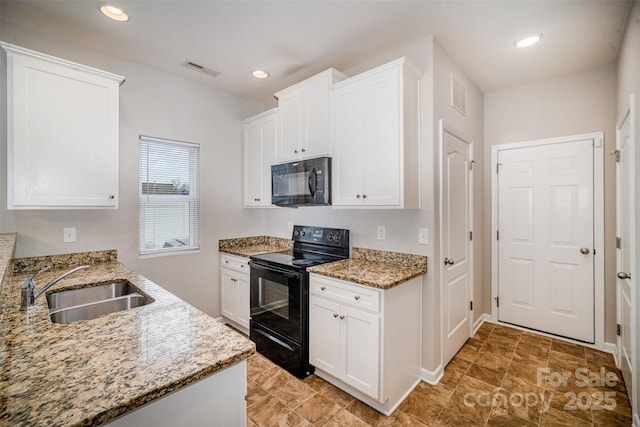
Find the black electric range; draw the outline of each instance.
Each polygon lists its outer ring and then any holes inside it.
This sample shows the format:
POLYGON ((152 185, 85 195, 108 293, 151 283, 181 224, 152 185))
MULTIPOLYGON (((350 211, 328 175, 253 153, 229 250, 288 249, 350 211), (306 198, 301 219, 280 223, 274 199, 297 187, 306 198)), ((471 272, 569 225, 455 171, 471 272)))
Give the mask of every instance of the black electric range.
POLYGON ((313 373, 314 369, 308 362, 309 343, 308 334, 309 288, 307 267, 348 258, 349 252, 349 230, 295 225, 292 237, 294 245, 292 250, 261 254, 250 257, 250 337, 256 344, 257 351, 277 364, 301 378, 313 373))

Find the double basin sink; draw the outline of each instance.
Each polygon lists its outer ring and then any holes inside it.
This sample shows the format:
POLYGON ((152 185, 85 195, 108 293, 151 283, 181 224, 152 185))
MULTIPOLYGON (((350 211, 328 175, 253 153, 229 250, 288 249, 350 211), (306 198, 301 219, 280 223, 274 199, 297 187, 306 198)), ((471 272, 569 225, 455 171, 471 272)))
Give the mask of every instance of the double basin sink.
POLYGON ((94 284, 80 288, 49 293, 46 297, 52 322, 64 324, 76 321, 96 318, 111 313, 130 309, 152 303, 153 299, 126 280, 122 280, 101 284, 94 284))

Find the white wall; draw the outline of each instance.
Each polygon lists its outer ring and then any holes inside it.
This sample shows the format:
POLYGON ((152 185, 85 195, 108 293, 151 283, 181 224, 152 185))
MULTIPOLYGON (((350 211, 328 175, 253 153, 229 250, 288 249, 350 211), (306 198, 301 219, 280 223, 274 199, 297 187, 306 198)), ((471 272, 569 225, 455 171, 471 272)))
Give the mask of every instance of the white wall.
MULTIPOLYGON (((629 108, 629 94, 635 94, 635 138, 633 142, 635 147, 635 165, 636 183, 640 172, 640 66, 640 1, 636 0, 634 4, 626 30, 618 61, 617 100, 616 117, 619 123, 629 108)), ((634 307, 636 323, 635 354, 633 358, 635 365, 632 369, 634 373, 633 396, 633 409, 635 420, 635 425, 640 425, 639 413, 640 409, 640 333, 638 309, 640 305, 640 292, 636 287, 634 307)), ((635 256, 635 284, 639 283, 637 278, 640 265, 640 252, 638 248, 640 241, 640 214, 640 185, 636 184, 635 192, 635 205, 633 218, 635 218, 635 248, 631 251, 635 256)))
MULTIPOLYGON (((109 249, 117 249, 120 261, 133 268, 214 317, 219 316, 220 279, 217 247, 219 238, 258 235, 264 233, 264 213, 259 210, 242 209, 242 171, 241 120, 263 110, 263 105, 241 99, 135 64, 89 50, 2 22, 0 40, 125 76, 126 80, 120 90, 120 161, 119 210, 6 211, 6 193, 1 193, 0 232, 17 231, 18 238, 15 257, 109 249), (201 251, 195 254, 139 259, 137 252, 138 236, 138 138, 139 134, 199 143, 201 155, 201 251), (77 243, 62 243, 62 229, 66 226, 77 227, 77 243)), ((3 174, 0 178, 0 188, 5 191, 7 177, 3 174)), ((3 126, 2 141, 6 147, 6 133, 3 126)))
MULTIPOLYGON (((604 157, 605 207, 605 341, 615 343, 615 159, 608 153, 615 148, 615 96, 616 70, 615 63, 599 68, 559 78, 539 82, 507 90, 485 94, 485 159, 491 159, 491 146, 501 144, 586 133, 604 131, 605 139, 604 157)), ((489 235, 491 227, 491 203, 486 203, 484 209, 485 235, 489 235)), ((485 195, 490 196, 491 172, 490 161, 485 163, 485 195)), ((485 259, 485 281, 490 283, 490 257, 485 259)), ((489 254, 491 249, 491 240, 486 239, 484 251, 489 254)))

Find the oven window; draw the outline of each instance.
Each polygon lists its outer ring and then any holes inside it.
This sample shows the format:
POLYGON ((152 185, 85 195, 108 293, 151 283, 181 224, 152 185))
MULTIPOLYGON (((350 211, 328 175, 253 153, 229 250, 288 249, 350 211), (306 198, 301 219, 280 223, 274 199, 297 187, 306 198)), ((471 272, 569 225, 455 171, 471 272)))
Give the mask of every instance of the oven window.
POLYGON ((270 312, 284 319, 289 320, 289 287, 279 283, 260 277, 259 280, 259 310, 262 312, 270 312))

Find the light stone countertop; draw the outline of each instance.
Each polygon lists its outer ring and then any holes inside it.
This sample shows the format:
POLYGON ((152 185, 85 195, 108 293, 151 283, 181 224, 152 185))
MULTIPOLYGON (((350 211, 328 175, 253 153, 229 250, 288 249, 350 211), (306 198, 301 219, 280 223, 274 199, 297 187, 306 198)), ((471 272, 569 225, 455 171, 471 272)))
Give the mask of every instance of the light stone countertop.
POLYGON ((353 247, 352 252, 352 258, 306 268, 308 272, 380 289, 387 289, 401 284, 415 277, 426 274, 427 270, 427 257, 418 255, 359 248, 353 247))
POLYGON ((2 233, 0 236, 0 292, 2 289, 2 280, 13 256, 15 246, 16 238, 16 233, 2 233))
MULTIPOLYGON (((130 310, 110 314, 94 319, 55 325, 49 318, 45 295, 38 297, 35 309, 20 312, 20 284, 29 273, 7 273, 4 290, 0 294, 0 312, 4 316, 0 333, 0 426, 39 425, 74 426, 102 424, 160 397, 211 375, 248 357, 256 351, 253 343, 134 271, 117 261, 99 262, 100 258, 83 255, 79 258, 96 262, 89 270, 78 272, 60 281, 47 292, 122 279, 129 281, 153 299, 153 303, 130 310)), ((61 267, 57 271, 42 273, 36 277, 37 289, 66 270, 61 267)), ((17 261, 13 264, 18 271, 26 264, 35 267, 39 264, 17 261)))

